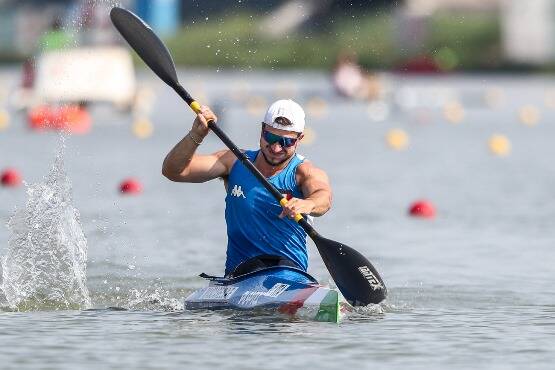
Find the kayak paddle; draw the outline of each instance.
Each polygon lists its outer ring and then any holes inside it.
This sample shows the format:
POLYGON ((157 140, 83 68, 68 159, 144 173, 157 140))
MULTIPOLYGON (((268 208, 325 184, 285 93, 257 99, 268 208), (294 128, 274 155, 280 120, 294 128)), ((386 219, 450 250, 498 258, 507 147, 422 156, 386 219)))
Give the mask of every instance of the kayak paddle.
MULTIPOLYGON (((349 303, 355 306, 364 306, 372 303, 377 304, 385 299, 387 290, 383 281, 374 267, 363 255, 354 249, 341 243, 322 237, 306 220, 301 214, 297 214, 294 219, 305 231, 314 242, 325 264, 338 288, 349 303)), ((194 112, 200 113, 200 106, 179 83, 173 60, 167 48, 148 25, 132 12, 115 6, 109 13, 113 24, 123 37, 147 65, 189 105, 194 112)), ((283 196, 260 172, 247 157, 214 122, 210 121, 207 125, 275 198, 283 206, 287 201, 283 196)))

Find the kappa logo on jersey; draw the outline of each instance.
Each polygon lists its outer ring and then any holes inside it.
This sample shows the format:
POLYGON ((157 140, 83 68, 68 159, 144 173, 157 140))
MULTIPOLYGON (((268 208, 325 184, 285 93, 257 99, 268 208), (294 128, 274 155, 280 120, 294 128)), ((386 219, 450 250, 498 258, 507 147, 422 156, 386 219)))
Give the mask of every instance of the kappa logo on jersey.
POLYGON ((234 185, 233 189, 231 190, 231 194, 232 196, 246 198, 244 194, 240 185, 234 185))

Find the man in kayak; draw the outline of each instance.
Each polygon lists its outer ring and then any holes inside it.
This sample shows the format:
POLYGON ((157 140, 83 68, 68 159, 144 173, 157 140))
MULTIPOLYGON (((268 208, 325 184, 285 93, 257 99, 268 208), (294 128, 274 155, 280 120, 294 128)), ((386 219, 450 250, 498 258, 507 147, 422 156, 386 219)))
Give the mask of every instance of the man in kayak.
POLYGON ((244 151, 251 162, 289 201, 282 207, 237 158, 228 148, 208 155, 202 155, 194 153, 209 132, 207 121, 217 121, 216 115, 207 107, 203 106, 193 123, 191 130, 168 154, 164 160, 162 174, 172 181, 200 183, 223 177, 227 194, 225 214, 228 239, 225 276, 234 276, 270 265, 289 265, 307 271, 308 260, 305 231, 293 219, 296 213, 312 216, 323 216, 331 207, 332 193, 327 174, 295 151, 304 135, 305 113, 299 105, 291 100, 278 100, 268 108, 261 126, 260 149, 244 151))

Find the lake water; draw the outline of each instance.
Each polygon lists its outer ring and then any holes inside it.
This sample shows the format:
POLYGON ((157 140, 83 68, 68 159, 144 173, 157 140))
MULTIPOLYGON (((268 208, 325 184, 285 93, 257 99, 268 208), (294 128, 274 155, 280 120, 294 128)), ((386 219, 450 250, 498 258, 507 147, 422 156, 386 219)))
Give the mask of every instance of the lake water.
MULTIPOLYGON (((208 98, 221 113, 221 126, 240 148, 256 148, 263 105, 286 93, 306 105, 313 141, 299 150, 329 173, 334 191, 333 210, 317 220, 316 229, 325 236, 356 248, 373 262, 389 288, 389 298, 380 310, 360 310, 335 324, 226 312, 183 312, 183 297, 204 284, 198 273, 222 274, 225 254, 224 191, 220 180, 202 184, 174 184, 161 176, 161 162, 168 151, 189 129, 194 116, 175 94, 146 72, 141 77, 157 96, 151 117, 155 129, 151 138, 140 140, 131 133, 131 117, 102 106, 92 109, 95 123, 91 134, 63 139, 56 133, 40 134, 27 130, 23 116, 13 115, 10 127, 0 133, 0 168, 17 167, 34 192, 28 195, 25 187, 0 189, 0 255, 5 256, 12 288, 37 292, 31 301, 16 310, 17 293, 0 294, 0 362, 3 369, 51 368, 146 369, 193 368, 244 369, 319 368, 551 368, 555 345, 555 133, 553 99, 554 78, 521 76, 514 77, 458 76, 425 78, 390 76, 389 114, 384 116, 384 107, 351 102, 334 97, 326 75, 312 72, 239 72, 191 71, 181 73, 181 82, 203 101, 208 98), (437 207, 436 219, 424 220, 406 216, 410 203, 423 197, 437 207), (512 142, 510 156, 493 156, 487 145, 493 134, 502 134, 512 142), (410 140, 406 150, 391 150, 384 137, 393 128, 404 129, 410 140), (145 190, 139 196, 120 196, 118 185, 126 177, 138 178, 145 190), (461 123, 448 122, 443 104, 457 98, 464 110, 451 106, 461 123), (522 124, 519 111, 528 105, 528 119, 529 125, 522 124), (12 230, 5 226, 11 218, 12 230)), ((331 280, 314 246, 310 246, 310 272, 323 283, 331 280)), ((198 151, 205 154, 223 147, 215 135, 209 136, 198 151)), ((8 89, 17 79, 16 70, 2 70, 2 89, 8 89)))

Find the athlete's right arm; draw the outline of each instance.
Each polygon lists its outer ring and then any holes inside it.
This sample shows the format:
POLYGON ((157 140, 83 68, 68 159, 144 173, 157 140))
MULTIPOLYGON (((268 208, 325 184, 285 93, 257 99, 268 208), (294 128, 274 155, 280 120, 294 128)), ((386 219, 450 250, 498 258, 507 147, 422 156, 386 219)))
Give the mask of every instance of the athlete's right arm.
POLYGON ((235 158, 230 150, 223 150, 207 155, 194 154, 197 148, 209 132, 207 121, 212 120, 217 121, 215 114, 208 108, 203 106, 201 109, 201 113, 197 115, 190 132, 178 143, 174 147, 168 154, 163 163, 162 174, 170 180, 178 182, 194 182, 196 183, 208 181, 220 177, 224 177, 228 175, 235 158))

